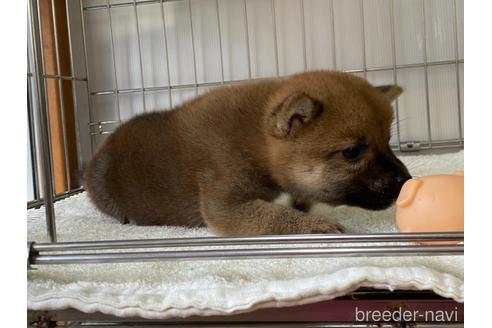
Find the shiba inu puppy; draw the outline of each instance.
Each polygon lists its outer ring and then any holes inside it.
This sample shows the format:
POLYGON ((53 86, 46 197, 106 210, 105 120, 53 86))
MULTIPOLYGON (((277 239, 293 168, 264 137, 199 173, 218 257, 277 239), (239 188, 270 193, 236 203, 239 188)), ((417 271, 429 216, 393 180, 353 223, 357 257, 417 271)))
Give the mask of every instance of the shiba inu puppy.
POLYGON ((403 183, 411 177, 402 162, 396 158, 388 145, 393 114, 391 104, 403 91, 396 85, 374 87, 363 79, 347 73, 328 71, 315 71, 295 75, 281 79, 270 79, 217 88, 169 111, 145 113, 122 124, 105 142, 88 165, 85 175, 86 188, 93 202, 101 211, 114 217, 122 222, 143 225, 158 225, 207 226, 218 235, 245 235, 343 232, 343 227, 333 219, 310 215, 296 209, 271 203, 283 191, 300 199, 327 203, 333 205, 345 204, 376 210, 383 209, 395 202, 403 183))

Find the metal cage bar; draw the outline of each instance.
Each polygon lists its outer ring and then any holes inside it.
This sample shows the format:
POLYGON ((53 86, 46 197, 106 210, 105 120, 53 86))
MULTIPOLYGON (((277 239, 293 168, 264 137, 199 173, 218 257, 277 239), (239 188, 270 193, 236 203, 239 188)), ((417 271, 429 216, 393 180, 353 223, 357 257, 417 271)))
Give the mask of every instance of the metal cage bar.
POLYGON ((32 172, 33 194, 34 199, 41 199, 39 182, 40 178, 38 168, 38 161, 39 163, 37 148, 37 142, 35 124, 35 120, 33 92, 32 80, 33 78, 33 71, 31 67, 31 54, 28 46, 27 57, 28 60, 27 63, 28 72, 27 77, 27 101, 28 129, 29 139, 31 158, 32 172))
POLYGON ((43 78, 44 72, 44 59, 43 55, 40 19, 39 0, 30 0, 30 10, 32 34, 33 40, 34 64, 35 74, 33 74, 36 80, 36 95, 38 99, 37 103, 39 116, 40 130, 42 153, 42 172, 44 195, 44 203, 45 207, 47 231, 48 237, 51 242, 56 242, 56 225, 54 215, 54 197, 53 174, 53 168, 51 158, 51 151, 48 104, 47 103, 45 82, 43 78))
POLYGON ((300 2, 300 7, 301 27, 301 32, 303 51, 303 64, 304 70, 308 70, 307 57, 306 34, 305 17, 305 7, 304 0, 299 0, 300 2))
POLYGON ((461 119, 461 104, 460 85, 459 62, 459 50, 458 19, 458 11, 457 0, 453 0, 454 22, 453 20, 455 39, 455 56, 456 64, 455 62, 456 75, 457 97, 457 106, 458 112, 457 114, 459 130, 459 136, 460 140, 463 140, 463 123, 461 119))
MULTIPOLYGON (((72 76, 67 76, 56 74, 57 75, 46 74, 42 76, 46 79, 62 80, 75 81, 87 81, 87 79, 85 78, 80 78, 72 76)), ((69 40, 70 42, 70 37, 69 40)))
POLYGON ((319 244, 342 243, 359 243, 363 242, 367 243, 398 242, 439 242, 448 241, 463 242, 465 235, 461 232, 449 232, 447 233, 390 233, 368 234, 350 234, 318 235, 314 234, 308 235, 283 235, 232 237, 202 237, 180 238, 157 239, 135 240, 95 241, 68 242, 50 243, 36 243, 32 245, 32 250, 37 252, 46 251, 63 251, 96 250, 136 248, 186 247, 199 246, 209 247, 214 246, 248 245, 295 244, 319 244))
POLYGON ((28 141, 30 145, 31 161, 32 169, 32 173, 33 195, 34 199, 40 199, 39 182, 39 175, 37 165, 38 161, 36 147, 36 140, 34 127, 34 123, 33 102, 31 94, 32 94, 32 88, 30 78, 29 76, 27 79, 27 86, 28 100, 27 98, 28 106, 27 111, 29 128, 28 135, 28 141))
POLYGON ((274 46, 274 55, 275 61, 276 77, 280 76, 279 60, 278 47, 278 41, 277 26, 276 17, 275 0, 271 0, 271 5, 272 25, 273 32, 274 46))
POLYGON ((428 67, 427 62, 428 64, 427 45, 427 38, 426 15, 425 2, 426 1, 422 0, 422 21, 424 40, 423 44, 424 54, 423 52, 425 66, 424 67, 425 86, 426 112, 426 116, 427 120, 426 121, 427 125, 428 143, 431 149, 432 147, 432 138, 431 123, 430 102, 428 86, 429 86, 428 79, 428 67))
MULTIPOLYGON (((79 81, 79 79, 75 77, 75 72, 73 51, 73 47, 72 26, 70 17, 69 8, 68 2, 65 2, 65 11, 67 22, 68 43, 69 49, 70 73, 72 94, 75 118, 79 117, 79 108, 78 103, 79 103, 76 90, 76 81, 79 81)), ((78 123, 76 118, 75 122, 76 154, 77 152, 77 167, 82 169, 83 165, 83 160, 81 147, 80 134, 80 128, 78 123)), ((87 78, 81 80, 87 82, 87 78)))
POLYGON ((193 20, 192 9, 192 5, 191 0, 187 0, 190 28, 191 43, 193 59, 193 66, 194 82, 194 87, 195 95, 198 95, 198 81, 197 72, 196 53, 194 37, 193 20))
MULTIPOLYGON (((84 191, 84 187, 78 187, 78 188, 70 190, 65 192, 59 193, 55 196, 54 197, 54 202, 55 202, 59 201, 84 191)), ((44 205, 45 205, 45 199, 41 197, 38 197, 40 198, 27 202, 27 209, 38 208, 44 205)), ((56 232, 55 235, 56 237, 56 232)))
POLYGON ((223 50, 222 43, 221 22, 220 18, 219 5, 219 1, 215 0, 216 17, 217 21, 217 29, 219 45, 220 65, 221 84, 225 84, 224 71, 223 50))
POLYGON ((337 69, 336 40, 335 25, 334 6, 334 0, 330 0, 330 10, 331 30, 332 43, 333 63, 333 69, 337 69))
MULTIPOLYGON (((109 30, 110 36, 111 50, 114 74, 113 73, 115 89, 118 90, 118 82, 117 71, 115 55, 115 50, 114 37, 112 24, 112 20, 111 9, 109 0, 106 0, 106 4, 107 12, 109 23, 109 30)), ((119 121, 121 121, 120 103, 119 94, 117 93, 114 95, 116 96, 117 116, 119 121)))
POLYGON ((364 0, 360 0, 359 3, 360 12, 361 18, 361 27, 362 47, 363 70, 364 78, 368 79, 367 78, 367 65, 366 44, 365 27, 365 23, 364 4, 364 0))
POLYGON ((464 251, 463 233, 408 233, 404 234, 388 233, 389 234, 301 235, 259 236, 247 237, 214 237, 143 240, 97 241, 92 242, 44 243, 28 243, 28 265, 84 263, 107 263, 159 261, 173 260, 254 259, 263 258, 326 257, 350 257, 373 256, 386 257, 416 255, 430 255, 434 256, 447 255, 462 255, 464 251), (139 249, 164 248, 158 251, 124 252, 112 252, 123 249, 139 249), (441 243, 434 245, 414 245, 405 243, 414 241, 441 243), (200 249, 173 250, 174 247, 200 247, 200 249), (240 248, 229 248, 225 246, 252 245, 256 247, 240 248), (257 245, 266 245, 283 246, 275 248, 258 248, 257 245), (286 244, 292 245, 309 243, 310 247, 300 246, 293 246, 285 247, 286 244), (73 252, 95 250, 100 251, 93 253, 75 253, 73 252), (384 243, 375 245, 359 245, 363 242, 376 243, 384 243), (220 249, 203 249, 203 247, 216 247, 220 249), (399 242, 404 244, 386 244, 389 242, 399 242), (455 244, 448 244, 451 240, 455 244))
MULTIPOLYGON (((85 27, 85 19, 83 7, 83 0, 79 0, 80 16, 81 21, 82 43, 83 48, 84 58, 85 73, 87 81, 87 91, 88 109, 88 113, 90 122, 93 122, 94 118, 93 109, 93 100, 90 95, 91 89, 88 60, 87 45, 85 27)), ((95 147, 95 143, 94 138, 90 137, 90 143, 91 155, 95 154, 94 153, 95 147)))
POLYGON ((54 264, 99 263, 147 262, 152 261, 179 260, 212 260, 214 259, 225 260, 269 258, 326 257, 362 257, 371 256, 392 257, 399 256, 420 255, 445 256, 459 254, 463 254, 463 245, 435 245, 431 246, 414 245, 410 246, 364 246, 340 247, 296 248, 238 249, 198 250, 156 251, 134 252, 81 253, 42 255, 37 254, 30 257, 29 265, 54 264))
MULTIPOLYGON (((394 4, 393 1, 390 1, 390 8, 389 12, 390 16, 391 34, 391 40, 392 62, 392 67, 391 69, 393 73, 393 82, 395 85, 398 83, 397 76, 397 62, 396 53, 395 18, 394 4)), ((400 123, 399 106, 399 101, 397 98, 395 101, 395 112, 397 139, 397 148, 400 152, 402 150, 401 143, 401 135, 400 126, 399 121, 400 123)))
MULTIPOLYGON (((115 3, 110 3, 110 8, 119 8, 133 6, 133 0, 131 0, 127 2, 115 3)), ((101 5, 98 4, 94 5, 90 5, 82 8, 85 10, 98 10, 107 8, 107 6, 105 5, 101 5)), ((143 5, 160 3, 162 1, 158 0, 140 0, 135 4, 139 5, 143 5)), ((182 1, 184 0, 162 0, 165 2, 175 2, 182 1)))
MULTIPOLYGON (((390 66, 366 68, 366 72, 374 72, 393 71, 398 69, 427 67, 445 65, 454 64, 457 62, 453 60, 443 61, 429 62, 425 64, 406 64, 396 65, 396 67, 390 66)), ((99 96, 115 94, 121 94, 141 92, 142 88, 130 88, 126 89, 91 91, 90 96, 99 96)), ((171 85, 171 87, 165 85, 161 86, 148 87, 144 88, 144 92, 155 91, 160 91, 172 89, 185 89, 195 87, 194 83, 190 84, 179 84, 171 85)), ((199 87, 205 87, 218 86, 223 84, 221 80, 217 82, 204 82, 195 84, 199 87)), ((238 80, 230 81, 225 81, 228 83, 236 83, 266 79, 267 78, 257 78, 253 79, 238 80)), ((364 73, 364 69, 354 69, 350 70, 345 70, 345 72, 352 73, 364 73)), ((458 60, 458 64, 465 62, 462 60, 458 60)))
POLYGON ((140 76, 141 84, 142 100, 143 110, 145 113, 146 109, 146 105, 145 94, 144 87, 145 89, 143 64, 142 53, 141 42, 140 31, 138 15, 136 3, 136 0, 134 0, 133 5, 134 15, 137 34, 137 39, 139 54, 140 76))
POLYGON ((243 0, 243 12, 244 18, 245 38, 247 54, 247 59, 248 75, 248 79, 252 79, 251 62, 250 46, 249 31, 249 27, 247 9, 247 5, 246 0, 243 0))
MULTIPOLYGON (((165 50, 165 60, 166 64, 167 76, 168 87, 172 86, 171 85, 171 74, 169 60, 169 56, 168 39, 167 32, 165 15, 164 8, 164 4, 163 0, 160 0, 161 19, 165 50)), ((173 108, 172 96, 172 92, 169 88, 168 93, 169 108, 173 108)))

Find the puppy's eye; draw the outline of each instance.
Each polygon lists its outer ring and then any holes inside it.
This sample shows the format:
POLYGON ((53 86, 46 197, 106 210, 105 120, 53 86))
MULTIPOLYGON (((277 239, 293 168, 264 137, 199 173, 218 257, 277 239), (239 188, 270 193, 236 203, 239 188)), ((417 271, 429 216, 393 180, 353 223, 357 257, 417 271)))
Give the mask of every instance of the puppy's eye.
POLYGON ((364 148, 364 146, 362 145, 356 145, 342 150, 342 155, 347 159, 355 159, 360 156, 364 148))

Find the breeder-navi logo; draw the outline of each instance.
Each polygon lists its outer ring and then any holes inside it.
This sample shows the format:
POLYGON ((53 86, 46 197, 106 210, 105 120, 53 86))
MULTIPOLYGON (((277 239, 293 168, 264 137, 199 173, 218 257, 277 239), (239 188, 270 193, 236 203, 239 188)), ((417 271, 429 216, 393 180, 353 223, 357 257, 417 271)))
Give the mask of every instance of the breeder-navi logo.
POLYGON ((454 322, 458 321, 458 308, 456 307, 452 310, 410 310, 400 307, 390 310, 360 310, 357 306, 355 309, 355 321, 360 322, 454 322))

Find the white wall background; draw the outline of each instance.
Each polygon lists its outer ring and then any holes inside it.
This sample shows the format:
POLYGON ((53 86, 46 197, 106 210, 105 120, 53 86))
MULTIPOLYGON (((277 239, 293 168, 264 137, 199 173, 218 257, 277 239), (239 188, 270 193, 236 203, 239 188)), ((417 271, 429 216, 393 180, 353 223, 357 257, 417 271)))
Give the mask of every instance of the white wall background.
MULTIPOLYGON (((199 84, 286 75, 311 69, 368 70, 367 74, 356 72, 375 84, 392 83, 394 78, 393 70, 370 71, 374 69, 405 65, 412 67, 397 68, 396 81, 407 90, 398 103, 401 141, 447 140, 460 138, 459 113, 462 117, 463 97, 457 98, 463 87, 463 64, 453 62, 463 58, 463 0, 206 0, 164 2, 163 6, 157 2, 128 6, 84 10, 87 42, 90 88, 92 92, 108 91, 116 89, 137 91, 116 96, 111 94, 93 96, 93 121, 124 120, 145 110, 166 109, 195 95, 194 83, 199 84), (173 90, 170 98, 168 90, 139 92, 141 88, 167 87, 169 83, 173 86, 191 86, 173 90), (443 65, 424 67, 426 62, 449 62, 443 65)), ((105 5, 105 0, 85 0, 83 6, 105 5)), ((124 3, 126 0, 112 0, 111 4, 124 3)), ((112 130, 114 125, 108 126, 103 129, 112 130)), ((395 129, 394 143, 397 138, 395 129)))

